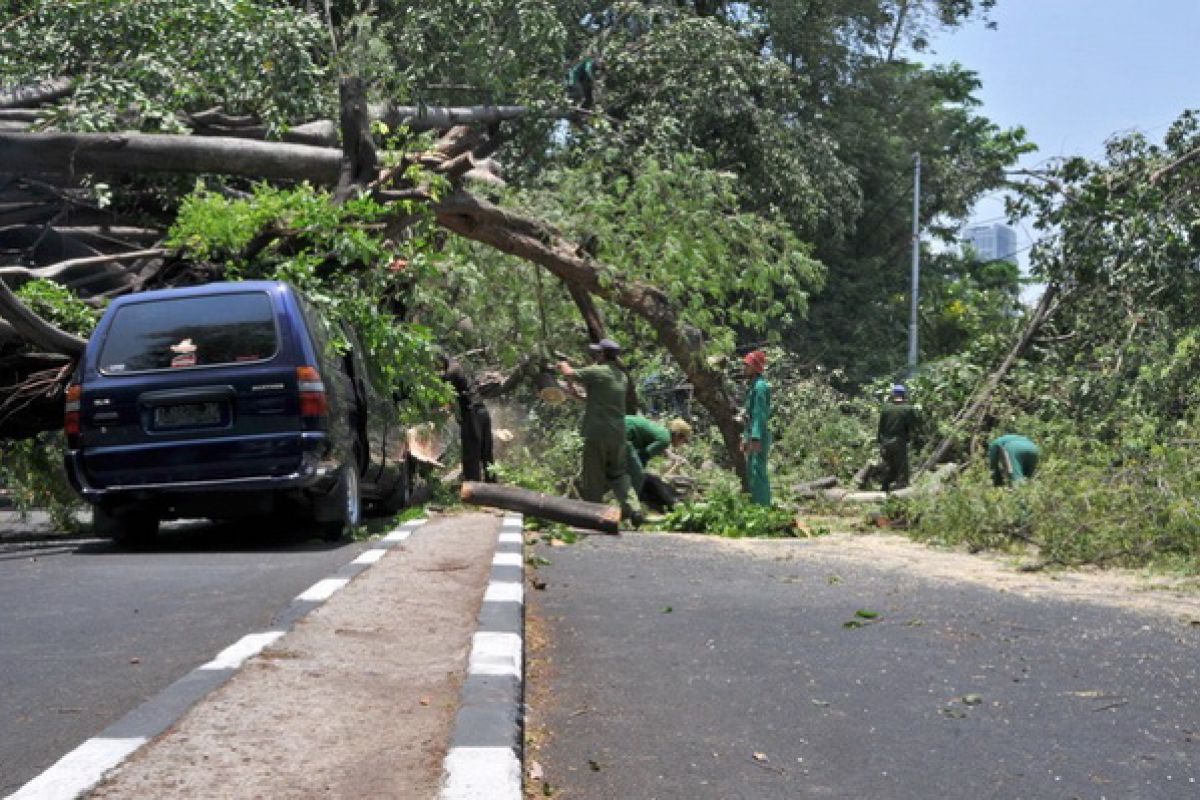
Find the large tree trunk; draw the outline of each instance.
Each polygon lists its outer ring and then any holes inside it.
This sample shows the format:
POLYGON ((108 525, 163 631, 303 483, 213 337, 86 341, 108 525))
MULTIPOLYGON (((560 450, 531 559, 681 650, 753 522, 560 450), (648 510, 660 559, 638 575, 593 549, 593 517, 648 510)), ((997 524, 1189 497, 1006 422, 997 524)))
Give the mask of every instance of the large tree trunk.
POLYGON ((151 134, 0 133, 0 161, 6 171, 25 175, 48 174, 114 174, 149 173, 220 174, 279 180, 307 180, 322 187, 337 184, 341 162, 341 152, 337 149, 219 137, 193 137, 151 134))
POLYGON ((447 130, 456 126, 471 125, 493 126, 502 122, 518 119, 529 113, 525 106, 470 106, 464 107, 371 105, 372 118, 381 120, 393 128, 405 126, 416 132, 435 130, 447 130))
POLYGON ((356 191, 364 188, 378 178, 378 161, 370 129, 370 122, 365 95, 365 86, 361 78, 351 77, 342 79, 339 87, 340 103, 340 121, 343 145, 343 158, 335 198, 336 202, 343 203, 356 191))

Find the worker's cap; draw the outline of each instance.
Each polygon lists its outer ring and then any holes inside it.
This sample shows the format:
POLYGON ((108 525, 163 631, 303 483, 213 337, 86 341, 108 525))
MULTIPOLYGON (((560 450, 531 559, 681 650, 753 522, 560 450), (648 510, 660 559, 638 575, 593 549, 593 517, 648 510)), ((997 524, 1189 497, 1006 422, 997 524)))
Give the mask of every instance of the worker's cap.
POLYGON ((692 428, 685 420, 676 418, 667 423, 668 430, 673 437, 690 438, 692 434, 692 428))
POLYGON ((611 352, 619 352, 621 349, 620 345, 615 341, 609 338, 603 338, 598 342, 589 345, 589 349, 596 352, 604 351, 611 352))
POLYGON ((767 358, 765 351, 761 350, 755 350, 743 356, 743 363, 748 366, 756 370, 761 371, 765 369, 767 358))
POLYGON ((906 395, 908 391, 906 386, 902 384, 897 383, 892 385, 891 390, 892 395, 906 395))

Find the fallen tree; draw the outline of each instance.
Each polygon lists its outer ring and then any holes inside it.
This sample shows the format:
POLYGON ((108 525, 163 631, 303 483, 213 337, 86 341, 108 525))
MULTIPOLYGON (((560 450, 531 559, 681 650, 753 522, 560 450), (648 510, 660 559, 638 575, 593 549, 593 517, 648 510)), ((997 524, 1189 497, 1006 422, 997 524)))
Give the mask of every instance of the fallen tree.
MULTIPOLYGON (((734 469, 744 477, 744 458, 739 448, 741 425, 736 418, 736 406, 725 387, 722 374, 709 365, 670 299, 656 287, 627 279, 607 265, 587 255, 546 222, 510 212, 473 195, 461 186, 461 180, 495 145, 488 138, 461 126, 446 132, 432 151, 406 155, 399 166, 383 171, 368 185, 380 202, 417 201, 430 206, 438 223, 448 230, 539 265, 558 277, 575 297, 582 310, 590 307, 583 297, 598 297, 628 309, 647 323, 693 385, 696 399, 705 407, 720 431, 734 469), (439 199, 424 187, 405 183, 404 177, 413 164, 451 181, 457 190, 439 199)), ((197 137, 139 134, 0 133, 0 162, 9 165, 10 175, 151 174, 155 173, 218 174, 281 180, 306 180, 318 186, 335 187, 345 165, 345 153, 336 149, 226 137, 197 137)), ((39 332, 40 341, 53 344, 52 351, 73 355, 79 351, 78 341, 54 336, 46 323, 34 325, 12 305, 0 313, 16 329, 19 323, 39 332)), ((591 337, 604 335, 599 314, 585 314, 591 337)), ((398 233, 413 220, 407 206, 392 222, 398 233)))

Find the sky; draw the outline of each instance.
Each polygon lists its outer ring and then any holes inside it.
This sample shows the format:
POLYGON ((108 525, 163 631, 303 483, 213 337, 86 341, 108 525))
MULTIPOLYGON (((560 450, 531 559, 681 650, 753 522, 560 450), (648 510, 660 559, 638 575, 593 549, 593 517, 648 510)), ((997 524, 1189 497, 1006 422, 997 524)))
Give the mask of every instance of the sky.
MULTIPOLYGON (((1200 108, 1200 0, 1000 0, 990 16, 998 28, 991 31, 981 22, 933 38, 934 53, 914 57, 918 60, 937 63, 956 61, 978 73, 984 85, 977 95, 982 102, 981 113, 1003 127, 1023 126, 1040 151, 1025 156, 1020 164, 1030 168, 1056 156, 1081 155, 1096 160, 1103 158, 1105 141, 1115 134, 1138 131, 1159 142, 1171 123, 1187 108, 1200 108)), ((994 195, 979 203, 973 221, 1003 221, 1002 200, 994 195)), ((1030 245, 1030 226, 1017 225, 1018 248, 1030 245)))

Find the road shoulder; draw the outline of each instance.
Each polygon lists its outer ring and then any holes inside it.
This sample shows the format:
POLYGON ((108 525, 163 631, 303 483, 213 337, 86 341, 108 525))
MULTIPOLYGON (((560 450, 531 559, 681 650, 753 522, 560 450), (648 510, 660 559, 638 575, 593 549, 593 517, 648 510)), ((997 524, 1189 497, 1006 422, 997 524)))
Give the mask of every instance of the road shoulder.
POLYGON ((99 798, 211 796, 218 787, 222 797, 362 797, 427 798, 437 795, 479 610, 488 580, 500 521, 493 516, 474 514, 432 520, 257 656, 230 681, 189 711, 178 723, 119 767, 89 796, 99 798))

